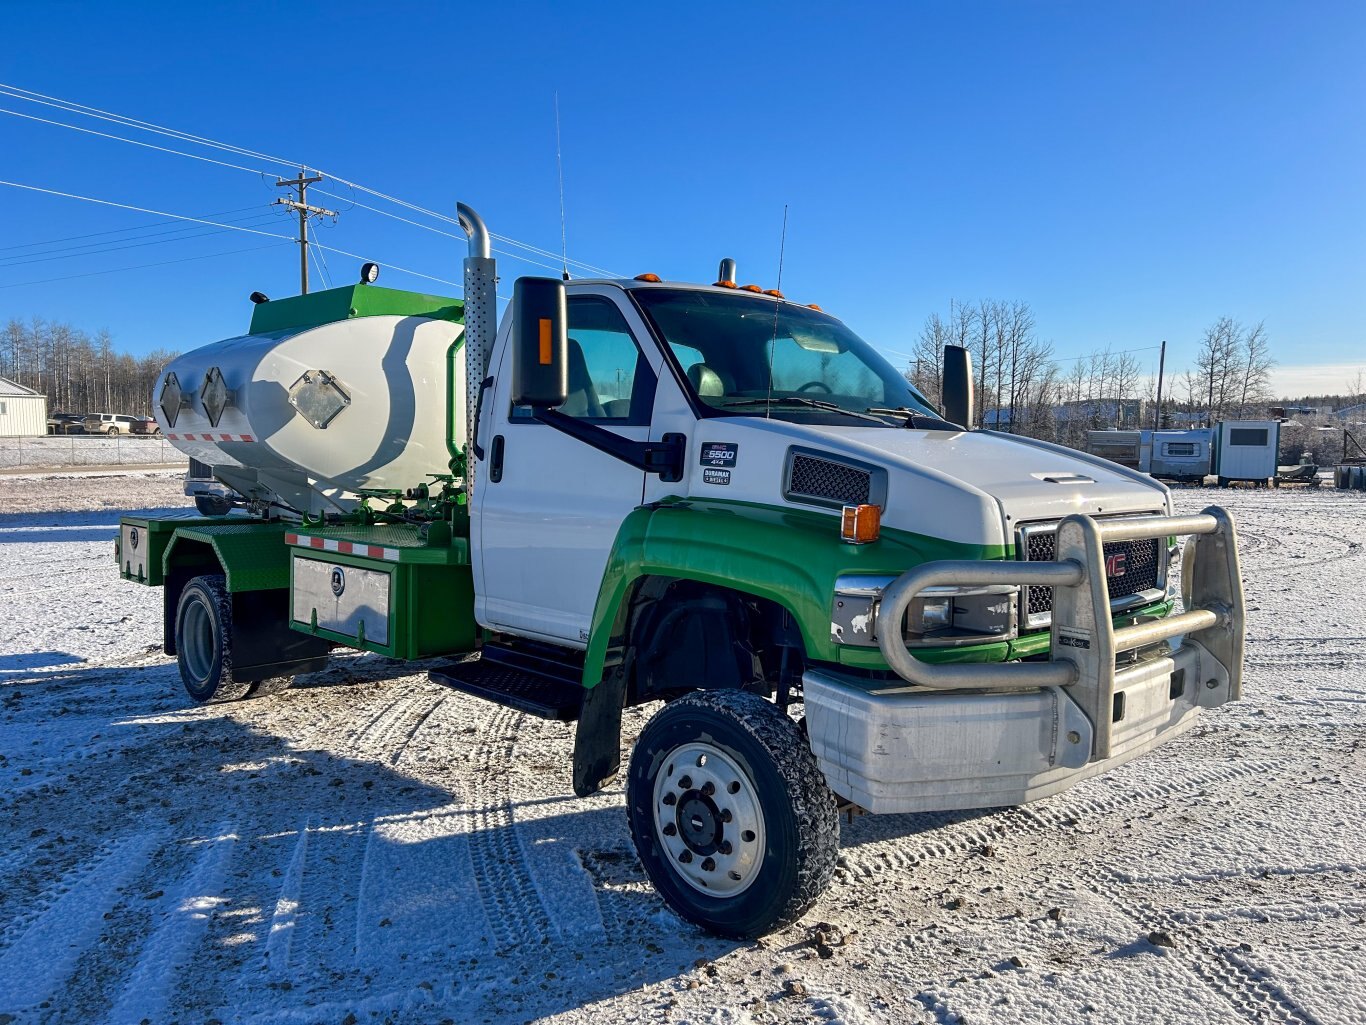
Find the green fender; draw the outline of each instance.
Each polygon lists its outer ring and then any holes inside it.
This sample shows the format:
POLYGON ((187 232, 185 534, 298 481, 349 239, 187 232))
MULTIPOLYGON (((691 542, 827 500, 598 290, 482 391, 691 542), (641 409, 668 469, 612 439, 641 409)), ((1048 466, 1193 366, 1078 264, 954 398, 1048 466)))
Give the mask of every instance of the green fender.
POLYGON ((211 547, 225 572, 227 588, 231 593, 286 588, 290 585, 289 550, 284 541, 285 525, 279 522, 246 522, 240 523, 177 528, 163 556, 164 573, 168 578, 177 560, 177 549, 180 541, 201 542, 211 547))
POLYGON ((582 684, 590 689, 601 682, 609 644, 624 628, 626 603, 637 579, 656 575, 711 583, 773 601, 788 610, 800 630, 809 659, 863 663, 874 657, 885 668, 876 649, 849 649, 833 644, 830 638, 830 607, 836 579, 843 574, 898 574, 928 561, 944 559, 1001 559, 1008 556, 1005 547, 957 543, 885 527, 879 541, 861 546, 841 541, 839 514, 723 500, 672 499, 636 509, 623 521, 611 552, 595 606, 582 684))

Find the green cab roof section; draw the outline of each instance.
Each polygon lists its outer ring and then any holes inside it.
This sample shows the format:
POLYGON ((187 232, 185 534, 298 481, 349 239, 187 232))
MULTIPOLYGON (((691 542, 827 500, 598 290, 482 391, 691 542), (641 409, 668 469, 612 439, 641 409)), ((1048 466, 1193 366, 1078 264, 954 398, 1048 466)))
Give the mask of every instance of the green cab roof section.
POLYGON ((463 322, 464 303, 460 300, 358 283, 302 295, 283 298, 254 305, 249 333, 253 335, 300 330, 355 318, 387 315, 445 320, 457 323, 463 322))

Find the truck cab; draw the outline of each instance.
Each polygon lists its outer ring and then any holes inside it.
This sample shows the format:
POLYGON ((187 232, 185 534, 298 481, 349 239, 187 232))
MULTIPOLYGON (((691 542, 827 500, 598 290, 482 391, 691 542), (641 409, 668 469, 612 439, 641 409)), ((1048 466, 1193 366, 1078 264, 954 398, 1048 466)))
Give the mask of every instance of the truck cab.
POLYGON ((593 794, 620 773, 622 709, 662 701, 638 739, 626 770, 627 814, 643 866, 667 902, 683 916, 723 935, 755 936, 801 916, 829 883, 838 849, 838 811, 881 813, 1007 806, 1040 798, 1143 753, 1191 727, 1199 711, 1238 698, 1241 686, 1243 604, 1233 523, 1221 509, 1174 517, 1167 488, 1139 472, 1045 442, 971 429, 971 373, 964 350, 944 351, 945 408, 938 409, 837 316, 754 286, 737 287, 729 260, 714 283, 521 278, 498 326, 487 232, 475 213, 460 207, 471 242, 463 302, 363 293, 278 310, 270 330, 188 354, 166 371, 158 404, 186 421, 162 427, 240 495, 246 508, 217 520, 124 522, 118 556, 126 578, 165 586, 166 646, 197 701, 269 694, 343 644, 402 658, 462 655, 429 672, 433 680, 543 717, 576 722, 573 790, 593 794), (427 337, 426 356, 392 357, 403 338, 427 337), (195 429, 207 395, 223 427, 195 429), (310 344, 340 323, 351 345, 310 344), (388 417, 369 422, 356 413, 382 400, 388 417), (428 461, 430 481, 407 480, 428 461))

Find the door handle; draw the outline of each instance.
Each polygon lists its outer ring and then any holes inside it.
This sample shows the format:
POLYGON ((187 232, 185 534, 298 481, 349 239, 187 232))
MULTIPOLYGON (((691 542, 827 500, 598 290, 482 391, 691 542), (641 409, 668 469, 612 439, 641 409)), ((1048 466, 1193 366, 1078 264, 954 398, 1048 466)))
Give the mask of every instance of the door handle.
POLYGON ((492 440, 489 478, 491 483, 497 483, 501 481, 503 476, 503 465, 505 442, 504 435, 496 435, 492 440))
POLYGON ((474 424, 474 435, 471 441, 471 447, 476 458, 482 461, 485 457, 485 453, 478 440, 479 425, 482 413, 482 404, 485 391, 494 384, 494 377, 488 376, 481 382, 476 401, 474 424))

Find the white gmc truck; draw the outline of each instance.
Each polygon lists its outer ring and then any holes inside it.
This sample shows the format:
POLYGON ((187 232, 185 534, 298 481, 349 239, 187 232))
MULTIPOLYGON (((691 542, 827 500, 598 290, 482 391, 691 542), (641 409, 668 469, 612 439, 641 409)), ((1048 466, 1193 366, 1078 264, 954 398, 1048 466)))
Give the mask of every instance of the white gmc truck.
POLYGON ((677 913, 722 935, 755 936, 803 915, 826 887, 836 862, 840 809, 887 813, 1013 805, 1044 797, 1152 749, 1190 727, 1200 711, 1240 697, 1244 614, 1233 523, 1221 509, 1174 517, 1167 490, 1146 476, 1063 447, 965 427, 973 421, 967 353, 945 350, 945 409, 936 409, 838 317, 737 282, 729 260, 714 284, 521 278, 499 326, 488 232, 477 214, 458 209, 470 242, 463 301, 398 291, 367 283, 257 304, 249 333, 189 352, 167 367, 154 394, 161 431, 235 496, 226 515, 124 520, 116 552, 124 578, 164 588, 165 644, 194 700, 217 701, 271 694, 342 646, 438 663, 431 679, 538 716, 577 722, 572 786, 590 795, 619 774, 623 707, 661 703, 636 743, 625 775, 629 823, 645 871, 677 913))

